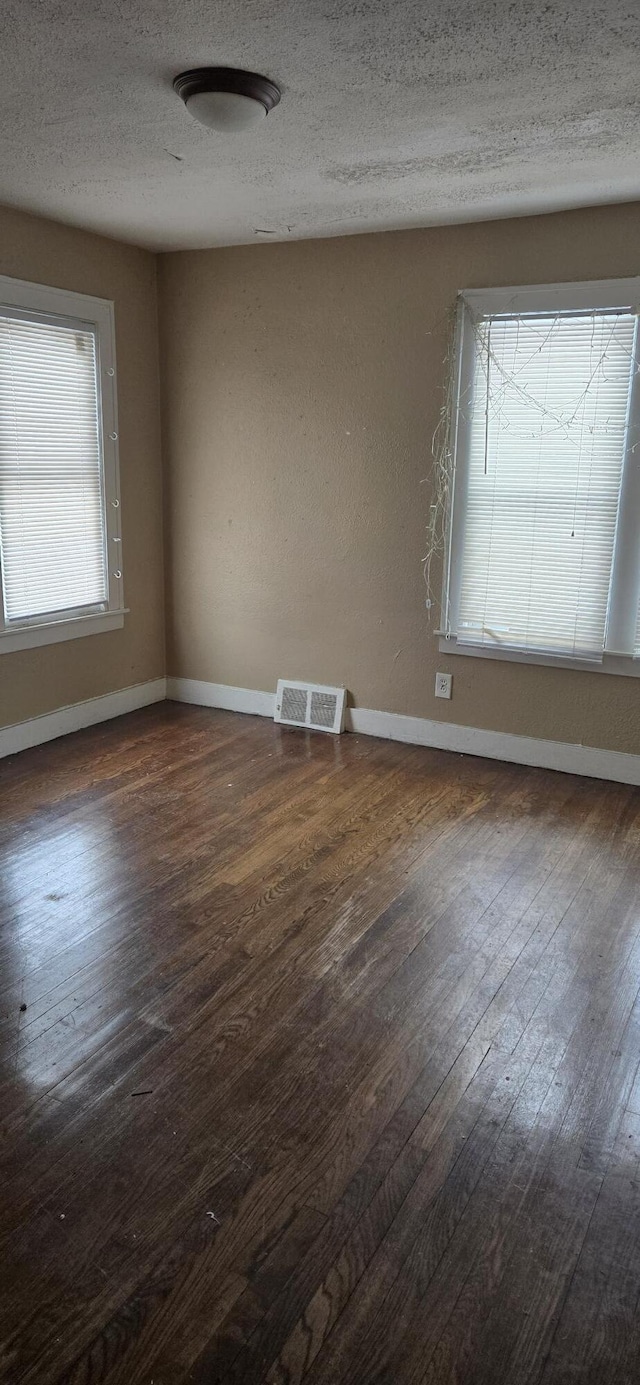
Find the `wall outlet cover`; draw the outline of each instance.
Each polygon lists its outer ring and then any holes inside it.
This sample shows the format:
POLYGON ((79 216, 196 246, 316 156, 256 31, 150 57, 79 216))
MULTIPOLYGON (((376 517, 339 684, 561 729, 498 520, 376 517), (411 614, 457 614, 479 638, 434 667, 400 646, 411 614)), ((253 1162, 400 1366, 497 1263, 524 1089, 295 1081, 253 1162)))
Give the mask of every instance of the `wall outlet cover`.
POLYGON ((439 698, 450 699, 452 695, 452 681, 453 675, 449 673, 445 673, 437 672, 435 678, 435 696, 439 698))

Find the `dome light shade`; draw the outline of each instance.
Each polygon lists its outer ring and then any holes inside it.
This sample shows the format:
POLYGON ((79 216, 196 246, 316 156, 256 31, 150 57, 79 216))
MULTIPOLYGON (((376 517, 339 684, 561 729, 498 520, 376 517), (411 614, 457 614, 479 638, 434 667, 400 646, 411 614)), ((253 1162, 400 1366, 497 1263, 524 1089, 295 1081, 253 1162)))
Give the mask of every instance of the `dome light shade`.
POLYGON ((186 101, 187 111, 201 124, 211 129, 223 131, 238 131, 260 123, 268 113, 262 103, 244 95, 228 92, 201 92, 190 96, 186 101))
POLYGON ((227 132, 240 131, 259 124, 273 107, 280 101, 280 90, 272 81, 257 74, 229 68, 200 68, 182 73, 174 79, 173 88, 183 100, 190 114, 200 123, 211 129, 227 132))

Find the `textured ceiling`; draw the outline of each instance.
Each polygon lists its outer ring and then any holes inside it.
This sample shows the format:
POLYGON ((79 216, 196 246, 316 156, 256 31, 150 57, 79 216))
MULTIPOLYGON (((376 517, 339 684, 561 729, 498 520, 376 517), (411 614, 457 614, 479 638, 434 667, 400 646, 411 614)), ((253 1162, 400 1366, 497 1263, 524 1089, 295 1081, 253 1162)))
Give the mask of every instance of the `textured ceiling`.
POLYGON ((640 197, 638 68, 639 0, 575 0, 571 3, 475 0, 224 0, 4 0, 0 62, 0 201, 156 248, 195 247, 487 218, 640 197), (238 65, 261 71, 282 85, 283 101, 258 130, 220 136, 195 124, 171 89, 172 76, 191 65, 238 65))

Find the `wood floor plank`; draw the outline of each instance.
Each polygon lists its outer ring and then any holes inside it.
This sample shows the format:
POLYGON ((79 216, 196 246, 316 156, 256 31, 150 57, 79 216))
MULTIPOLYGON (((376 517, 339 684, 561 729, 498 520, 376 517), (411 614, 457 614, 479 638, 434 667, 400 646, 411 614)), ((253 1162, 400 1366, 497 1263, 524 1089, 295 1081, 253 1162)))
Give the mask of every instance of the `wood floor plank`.
POLYGON ((0 1379, 8 1385, 213 1385, 356 1385, 489 1385, 508 1379, 510 1385, 629 1385, 636 1380, 640 1137, 640 792, 625 787, 353 736, 333 738, 284 730, 266 721, 166 703, 16 756, 0 765, 0 1093, 3 1194, 0 1210, 0 1379))

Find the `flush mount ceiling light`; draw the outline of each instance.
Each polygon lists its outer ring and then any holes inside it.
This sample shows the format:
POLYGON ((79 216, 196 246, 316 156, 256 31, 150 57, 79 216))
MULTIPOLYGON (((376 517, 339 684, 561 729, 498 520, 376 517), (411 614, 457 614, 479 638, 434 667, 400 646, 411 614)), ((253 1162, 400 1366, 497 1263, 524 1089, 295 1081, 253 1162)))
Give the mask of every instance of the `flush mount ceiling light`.
POLYGON ((272 108, 279 104, 281 93, 276 84, 263 76, 242 70, 220 67, 191 69, 178 75, 173 82, 174 89, 183 100, 190 114, 198 121, 209 128, 221 131, 239 131, 260 123, 272 108))

